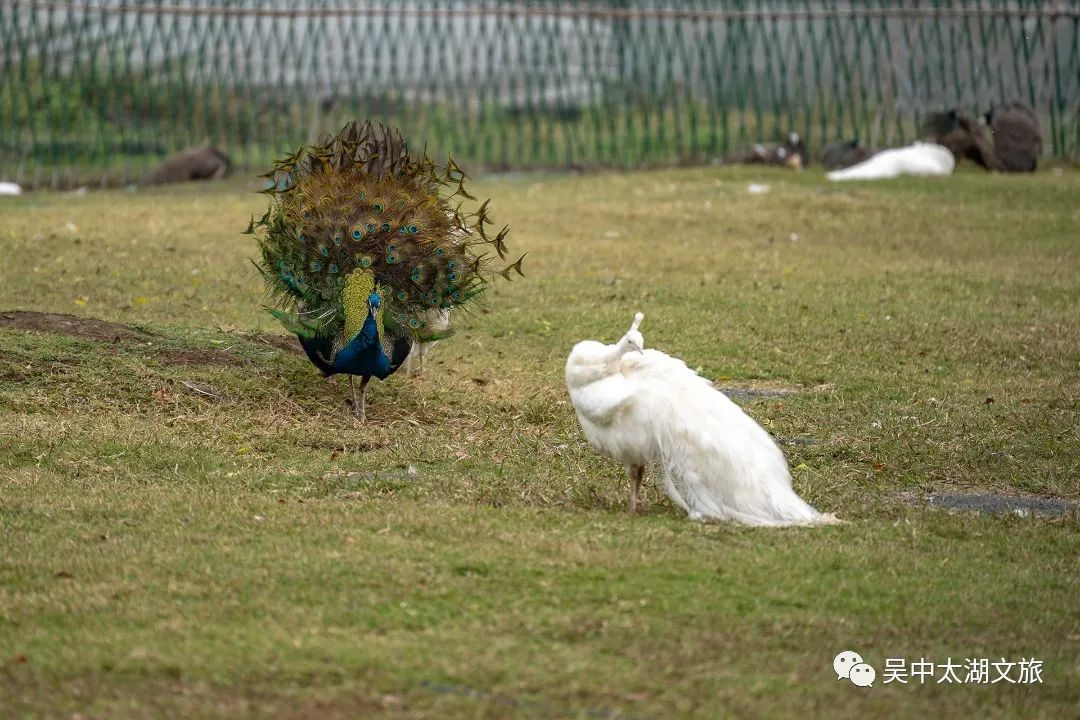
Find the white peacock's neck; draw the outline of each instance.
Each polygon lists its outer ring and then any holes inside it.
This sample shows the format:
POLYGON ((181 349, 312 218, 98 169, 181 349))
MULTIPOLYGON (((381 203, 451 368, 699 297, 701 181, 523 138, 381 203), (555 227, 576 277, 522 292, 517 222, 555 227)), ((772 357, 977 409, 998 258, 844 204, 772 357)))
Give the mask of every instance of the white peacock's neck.
POLYGON ((638 352, 631 342, 628 336, 624 336, 619 342, 614 345, 608 361, 611 368, 616 369, 621 358, 626 354, 632 352, 638 352))

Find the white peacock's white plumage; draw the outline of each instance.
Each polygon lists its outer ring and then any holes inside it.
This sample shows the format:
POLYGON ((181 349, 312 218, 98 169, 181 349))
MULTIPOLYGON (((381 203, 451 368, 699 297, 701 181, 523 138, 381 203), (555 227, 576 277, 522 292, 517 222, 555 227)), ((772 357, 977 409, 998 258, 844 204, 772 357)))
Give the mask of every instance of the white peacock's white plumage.
MULTIPOLYGON (((429 341, 420 341, 413 344, 404 363, 408 376, 418 376, 423 374, 426 356, 440 340, 431 340, 429 341)), ((424 315, 427 330, 434 334, 446 333, 450 326, 450 313, 448 309, 430 308, 424 315)))
MULTIPOLYGON (((408 376, 418 376, 424 373, 426 356, 440 340, 418 341, 413 344, 404 364, 408 376)), ((424 315, 425 327, 430 334, 439 335, 447 332, 450 327, 450 309, 438 308, 430 308, 424 315)), ((467 239, 470 233, 467 229, 457 224, 457 215, 453 212, 447 212, 446 216, 453 226, 451 233, 451 242, 456 245, 467 239)))
POLYGON ((686 366, 685 362, 655 350, 646 350, 638 327, 644 315, 637 313, 630 330, 614 346, 586 340, 575 345, 566 363, 566 381, 584 436, 597 451, 622 463, 632 478, 631 510, 636 503, 636 470, 652 463, 661 465, 664 487, 670 498, 694 519, 729 520, 749 525, 772 526, 839 523, 835 516, 819 513, 794 493, 784 456, 767 432, 713 385, 686 366))
POLYGON ((862 162, 848 168, 827 173, 827 178, 832 181, 890 179, 903 175, 934 176, 949 176, 955 168, 955 157, 946 147, 932 143, 916 142, 910 146, 880 151, 862 162))

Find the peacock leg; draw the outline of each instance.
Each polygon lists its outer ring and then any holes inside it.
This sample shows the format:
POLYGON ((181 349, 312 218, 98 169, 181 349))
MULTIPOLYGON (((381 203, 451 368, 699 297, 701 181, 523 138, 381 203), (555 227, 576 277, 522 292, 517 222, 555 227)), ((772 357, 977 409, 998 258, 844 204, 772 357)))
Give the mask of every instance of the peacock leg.
POLYGON ((364 376, 361 383, 360 396, 358 398, 353 376, 349 374, 348 378, 351 395, 351 403, 354 416, 362 421, 366 419, 365 407, 366 387, 371 376, 364 376))
POLYGON ((630 479, 630 491, 629 512, 632 514, 636 513, 639 489, 643 474, 644 466, 638 465, 632 465, 627 468, 627 472, 630 479))
POLYGON ((354 393, 354 414, 361 422, 366 422, 366 393, 368 384, 371 376, 363 376, 361 381, 359 403, 355 399, 354 393))

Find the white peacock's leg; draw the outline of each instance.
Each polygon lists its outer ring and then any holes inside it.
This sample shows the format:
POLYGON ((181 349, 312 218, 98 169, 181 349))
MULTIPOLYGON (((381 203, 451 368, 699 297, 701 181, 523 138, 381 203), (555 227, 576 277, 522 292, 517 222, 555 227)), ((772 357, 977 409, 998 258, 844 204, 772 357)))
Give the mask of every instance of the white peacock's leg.
POLYGON ((639 465, 632 465, 627 468, 627 472, 630 480, 630 492, 629 511, 631 514, 636 513, 639 493, 639 487, 642 479, 644 467, 639 465))
POLYGON ((424 375, 425 367, 426 355, 436 343, 434 342, 424 342, 415 344, 408 358, 409 364, 408 373, 410 377, 419 377, 424 375))
POLYGON ((351 403, 354 416, 357 413, 358 401, 356 390, 354 383, 354 376, 348 374, 348 381, 351 397, 351 403))

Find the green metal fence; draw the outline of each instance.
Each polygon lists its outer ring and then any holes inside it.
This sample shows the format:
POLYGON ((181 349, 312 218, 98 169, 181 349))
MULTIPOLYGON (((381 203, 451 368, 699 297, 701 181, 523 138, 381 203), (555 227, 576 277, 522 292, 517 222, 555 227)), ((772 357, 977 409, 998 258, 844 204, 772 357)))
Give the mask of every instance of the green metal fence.
POLYGON ((467 2, 451 0, 345 2, 338 0, 78 0, 67 2, 0 0, 0 178, 32 185, 127 182, 138 178, 164 155, 193 144, 214 143, 242 166, 256 167, 353 117, 372 117, 400 125, 411 143, 491 169, 708 162, 734 147, 799 131, 813 146, 854 136, 881 146, 912 140, 920 114, 959 105, 979 113, 1001 100, 1023 99, 1040 114, 1047 155, 1080 157, 1080 1, 987 0, 922 2, 767 0, 728 2, 657 0, 467 2))

